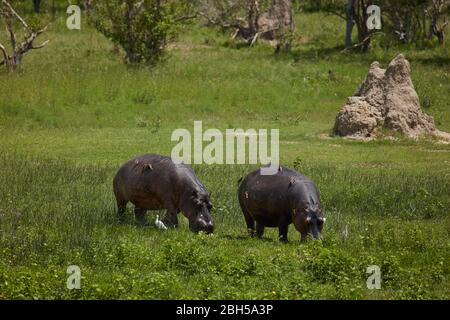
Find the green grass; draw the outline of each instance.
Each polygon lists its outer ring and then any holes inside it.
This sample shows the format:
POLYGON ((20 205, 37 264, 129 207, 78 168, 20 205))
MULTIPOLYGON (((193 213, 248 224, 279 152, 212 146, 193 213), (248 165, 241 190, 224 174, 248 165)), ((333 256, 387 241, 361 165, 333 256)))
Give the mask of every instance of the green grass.
MULTIPOLYGON (((434 117, 439 130, 450 131, 449 93, 450 89, 450 49, 434 48, 423 50, 407 47, 384 50, 375 38, 373 51, 365 55, 341 53, 344 25, 339 19, 315 14, 298 14, 299 43, 290 55, 276 57, 268 45, 260 44, 252 48, 239 48, 225 35, 194 26, 184 31, 162 64, 154 68, 124 66, 108 41, 86 26, 81 32, 65 30, 63 20, 57 20, 47 34, 52 41, 47 47, 26 55, 21 73, 10 75, 0 71, 0 299, 40 299, 44 298, 195 299, 325 299, 449 299, 450 217, 450 146, 425 140, 411 140, 359 142, 327 137, 339 109, 364 78, 371 61, 378 60, 385 64, 402 51, 411 62, 413 80, 426 112, 434 117), (280 152, 282 164, 295 168, 312 178, 319 187, 327 219, 323 242, 299 243, 299 235, 291 225, 288 244, 278 243, 276 229, 268 229, 263 240, 247 238, 244 220, 237 201, 237 180, 255 166, 194 166, 194 170, 212 193, 217 230, 213 236, 191 234, 183 218, 180 230, 160 231, 154 228, 136 228, 130 206, 126 223, 120 224, 116 219, 112 182, 116 170, 123 162, 140 153, 170 154, 173 144, 169 139, 175 128, 193 129, 193 120, 202 120, 204 128, 279 128, 281 138, 280 152), (66 287, 67 267, 73 264, 80 266, 82 274, 82 290, 69 291, 66 287), (381 266, 382 290, 367 290, 366 267, 373 264, 381 266)), ((154 219, 156 213, 149 213, 148 220, 154 219)))

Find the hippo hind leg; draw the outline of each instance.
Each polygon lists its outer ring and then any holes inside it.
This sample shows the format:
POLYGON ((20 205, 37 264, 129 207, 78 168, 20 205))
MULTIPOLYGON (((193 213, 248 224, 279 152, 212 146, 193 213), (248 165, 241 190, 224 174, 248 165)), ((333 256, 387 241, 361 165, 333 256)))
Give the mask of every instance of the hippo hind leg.
POLYGON ((125 218, 125 214, 126 206, 128 202, 128 201, 118 198, 117 199, 117 211, 118 217, 120 222, 124 222, 125 218))
POLYGON ((245 209, 243 209, 245 221, 246 221, 247 230, 250 236, 253 237, 255 234, 255 222, 254 220, 248 212, 247 213, 245 209))
POLYGON ((145 217, 146 211, 145 209, 140 208, 136 206, 135 207, 134 211, 136 220, 140 226, 147 226, 148 224, 145 217))
POLYGON ((256 225, 256 233, 257 237, 261 238, 263 236, 264 232, 264 226, 257 222, 256 225))

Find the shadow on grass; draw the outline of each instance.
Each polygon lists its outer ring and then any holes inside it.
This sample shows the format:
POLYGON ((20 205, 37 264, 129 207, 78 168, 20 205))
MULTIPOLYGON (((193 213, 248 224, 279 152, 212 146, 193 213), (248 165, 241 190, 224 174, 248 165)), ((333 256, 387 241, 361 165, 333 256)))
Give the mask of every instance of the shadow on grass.
POLYGON ((436 56, 432 57, 420 58, 412 59, 413 61, 421 63, 425 65, 430 65, 440 67, 449 67, 450 65, 450 57, 441 57, 436 56))
POLYGON ((219 46, 225 48, 238 50, 248 48, 248 49, 252 48, 250 46, 247 42, 243 41, 237 41, 229 39, 219 43, 219 46))
POLYGON ((224 235, 220 235, 219 238, 222 238, 228 240, 233 240, 238 241, 252 239, 256 239, 260 241, 266 242, 270 242, 271 243, 275 241, 274 239, 266 237, 259 238, 255 237, 251 237, 248 235, 234 235, 226 234, 224 235))
POLYGON ((372 62, 375 58, 374 55, 369 52, 363 52, 360 50, 355 49, 350 51, 344 51, 345 47, 340 45, 339 46, 329 47, 316 47, 302 48, 300 45, 298 48, 294 49, 287 53, 273 54, 272 59, 279 61, 293 61, 294 64, 304 61, 310 62, 323 60, 328 61, 335 61, 351 63, 357 61, 364 64, 372 62))

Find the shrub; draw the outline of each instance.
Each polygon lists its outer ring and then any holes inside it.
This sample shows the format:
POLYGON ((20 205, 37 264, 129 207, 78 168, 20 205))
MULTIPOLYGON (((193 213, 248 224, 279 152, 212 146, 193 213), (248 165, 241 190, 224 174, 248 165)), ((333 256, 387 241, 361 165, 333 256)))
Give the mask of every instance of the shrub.
POLYGON ((139 63, 143 62, 153 64, 157 62, 161 57, 167 42, 174 38, 178 27, 184 19, 178 15, 186 10, 186 4, 179 4, 175 1, 165 0, 145 0, 141 1, 135 0, 126 0, 112 1, 100 0, 95 3, 90 19, 95 28, 116 44, 123 48, 126 54, 125 59, 126 63, 139 63))

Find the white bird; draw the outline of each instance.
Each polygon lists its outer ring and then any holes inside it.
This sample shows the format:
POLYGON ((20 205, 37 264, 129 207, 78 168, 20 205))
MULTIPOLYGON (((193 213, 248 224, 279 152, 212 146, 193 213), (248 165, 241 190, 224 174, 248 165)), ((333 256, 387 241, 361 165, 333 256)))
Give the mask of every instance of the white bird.
POLYGON ((159 219, 159 215, 157 215, 156 218, 155 222, 155 226, 159 229, 163 230, 167 230, 167 228, 163 222, 159 219))
POLYGON ((343 236, 344 240, 347 240, 349 234, 348 229, 348 225, 346 225, 344 230, 343 232, 343 236))

